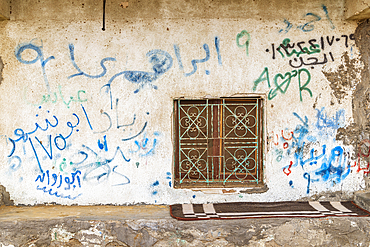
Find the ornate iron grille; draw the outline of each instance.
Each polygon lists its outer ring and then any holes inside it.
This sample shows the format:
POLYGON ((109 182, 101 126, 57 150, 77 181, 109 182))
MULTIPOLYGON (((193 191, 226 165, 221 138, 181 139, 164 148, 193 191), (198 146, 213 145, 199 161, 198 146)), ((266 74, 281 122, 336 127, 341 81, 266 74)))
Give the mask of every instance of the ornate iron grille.
POLYGON ((263 109, 262 98, 256 97, 250 98, 228 98, 195 100, 189 99, 178 99, 174 101, 175 150, 174 160, 175 168, 175 188, 188 187, 224 187, 249 186, 258 187, 263 186, 263 137, 263 109))

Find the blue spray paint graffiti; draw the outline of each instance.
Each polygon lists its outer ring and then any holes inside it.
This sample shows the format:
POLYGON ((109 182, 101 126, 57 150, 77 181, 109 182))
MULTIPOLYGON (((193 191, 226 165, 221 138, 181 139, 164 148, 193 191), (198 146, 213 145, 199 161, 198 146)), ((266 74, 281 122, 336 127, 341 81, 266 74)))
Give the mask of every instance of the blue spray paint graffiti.
POLYGON ((304 174, 304 178, 307 179, 308 184, 307 187, 307 194, 310 190, 310 186, 311 182, 316 182, 321 180, 324 182, 328 182, 332 181, 333 185, 340 183, 343 180, 349 175, 351 166, 349 162, 347 162, 347 158, 342 147, 338 146, 332 149, 330 155, 328 159, 326 157, 322 159, 322 163, 320 168, 311 172, 304 174))
MULTIPOLYGON (((88 98, 82 99, 81 94, 86 94, 85 90, 79 90, 76 97, 71 96, 66 100, 62 92, 62 88, 59 84, 58 88, 58 92, 52 92, 50 86, 48 78, 46 72, 46 64, 51 60, 56 58, 54 56, 50 56, 46 59, 44 59, 44 55, 42 50, 43 46, 42 45, 42 40, 40 46, 33 43, 34 41, 29 42, 21 44, 16 47, 15 51, 15 55, 18 61, 24 64, 30 65, 40 60, 42 73, 44 81, 48 94, 42 96, 42 99, 37 103, 31 103, 27 98, 27 93, 28 89, 26 86, 24 93, 24 98, 27 103, 32 105, 39 106, 49 102, 52 103, 57 103, 59 97, 65 105, 69 108, 71 103, 72 102, 86 102, 88 98), (22 54, 28 50, 36 52, 37 56, 33 60, 29 60, 23 59, 22 54)), ((73 59, 72 63, 76 68, 76 66, 73 59)), ((78 66, 76 69, 79 71, 78 66)))
MULTIPOLYGON (((304 32, 309 32, 314 30, 314 26, 313 23, 320 21, 322 18, 318 15, 310 12, 305 14, 305 17, 312 19, 306 23, 302 25, 297 25, 296 28, 301 30, 304 32)), ((325 16, 329 23, 331 29, 335 29, 335 27, 330 17, 329 18, 329 13, 326 6, 325 5, 321 5, 322 9, 325 14, 325 16)), ((284 29, 280 29, 278 33, 282 33, 286 34, 293 26, 293 24, 288 21, 289 20, 284 19, 284 24, 285 22, 286 26, 284 29)))
MULTIPOLYGON (((317 137, 310 135, 310 133, 315 132, 320 133, 320 131, 330 129, 337 130, 345 122, 344 110, 340 110, 332 117, 328 117, 325 111, 325 107, 321 109, 317 109, 317 121, 313 124, 314 130, 310 130, 310 126, 306 115, 303 120, 297 113, 293 113, 295 117, 299 119, 301 123, 297 125, 292 134, 292 142, 287 152, 288 155, 293 154, 293 161, 282 169, 287 176, 291 175, 292 169, 298 166, 304 171, 303 178, 307 180, 307 193, 310 193, 310 187, 313 182, 322 182, 336 184, 344 180, 350 174, 350 163, 347 157, 348 155, 341 146, 336 146, 328 152, 325 144, 321 146, 322 151, 320 152, 314 148, 310 149, 308 157, 305 157, 306 141, 310 142, 314 142, 323 136, 317 137)), ((291 180, 288 185, 292 186, 293 182, 291 180)))
MULTIPOLYGON (((28 131, 23 128, 15 129, 12 137, 5 137, 11 148, 8 157, 10 172, 18 172, 22 164, 21 151, 27 159, 37 161, 37 169, 33 170, 40 173, 35 180, 38 190, 56 197, 74 200, 83 194, 75 192, 81 187, 81 182, 99 184, 114 176, 111 186, 119 186, 129 184, 131 180, 122 172, 123 164, 131 161, 120 146, 108 147, 108 135, 102 135, 95 143, 97 151, 93 150, 94 144, 83 144, 80 148, 72 147, 72 137, 79 131, 80 121, 86 119, 88 126, 93 134, 100 134, 108 132, 113 126, 114 118, 104 111, 100 111, 100 122, 104 121, 102 129, 98 128, 94 121, 90 121, 87 109, 81 104, 82 119, 77 113, 71 113, 70 118, 65 121, 47 111, 48 116, 40 106, 46 103, 53 103, 62 102, 68 109, 73 102, 78 103, 87 102, 86 91, 80 90, 72 94, 67 94, 60 84, 55 92, 51 92, 51 85, 48 80, 46 64, 56 57, 52 56, 45 59, 42 45, 37 45, 32 41, 15 47, 15 55, 19 62, 29 65, 35 64, 40 61, 42 73, 47 92, 38 102, 32 103, 27 99, 27 92, 32 89, 25 88, 24 97, 27 103, 37 106, 44 112, 36 114, 36 118, 42 115, 46 115, 45 120, 41 121, 35 121, 35 127, 28 131), (62 152, 68 149, 72 156, 62 152), (36 57, 29 58, 34 52, 36 57)), ((156 49, 150 51, 146 54, 152 67, 152 72, 138 71, 124 71, 114 74, 103 88, 107 88, 106 92, 110 94, 111 108, 113 107, 111 85, 116 78, 122 75, 123 79, 139 86, 133 93, 137 93, 146 86, 157 89, 153 83, 170 70, 173 64, 173 60, 170 54, 165 51, 156 49)), ((116 113, 117 129, 123 130, 128 129, 120 140, 128 145, 127 150, 135 157, 144 157, 153 155, 158 144, 159 132, 154 132, 152 137, 147 137, 146 131, 149 122, 137 120, 137 115, 133 113, 133 119, 129 119, 127 124, 119 123, 118 108, 119 99, 116 98, 116 113), (138 128, 133 127, 138 121, 143 125, 138 128), (144 135, 140 140, 140 135, 144 135), (129 147, 134 147, 132 151, 129 147)), ((72 43, 68 45, 70 60, 76 72, 66 78, 71 79, 81 76, 93 79, 104 77, 108 73, 107 62, 116 62, 116 58, 108 57, 101 59, 100 64, 101 69, 95 74, 85 72, 77 63, 75 59, 76 54, 74 45, 72 43)), ((216 36, 215 44, 219 66, 223 64, 220 53, 220 40, 216 36)), ((196 67, 197 59, 192 65, 196 67)))
MULTIPOLYGON (((143 87, 147 85, 154 89, 159 88, 152 83, 155 81, 172 67, 173 61, 172 56, 167 52, 159 49, 155 49, 148 52, 146 55, 152 65, 153 72, 137 71, 123 71, 118 73, 111 77, 107 84, 103 85, 102 88, 106 88, 105 92, 109 94, 111 103, 111 110, 113 107, 111 85, 116 78, 120 76, 132 83, 138 84, 138 88, 133 93, 138 93, 143 87)), ((59 95, 65 105, 69 108, 70 102, 84 102, 88 99, 81 99, 81 93, 85 93, 84 89, 77 92, 78 97, 71 97, 66 101, 61 91, 61 87, 59 85, 59 92, 51 92, 50 85, 47 76, 45 66, 51 59, 55 59, 55 57, 51 56, 45 59, 42 51, 42 46, 37 46, 31 41, 17 46, 15 50, 15 55, 19 62, 26 64, 33 64, 40 60, 43 75, 48 94, 43 96, 41 101, 37 104, 33 105, 40 105, 49 102, 56 103, 59 95), (29 60, 23 59, 22 53, 27 50, 35 51, 37 55, 35 59, 29 60)), ((105 63, 109 61, 116 61, 116 59, 112 57, 106 57, 101 60, 100 65, 103 71, 99 74, 95 75, 91 75, 82 71, 75 61, 75 49, 72 43, 69 46, 69 53, 72 65, 79 72, 67 77, 70 79, 79 76, 84 76, 93 79, 100 78, 106 75, 107 69, 105 63)), ((217 40, 215 44, 217 49, 218 55, 219 53, 219 41, 217 40)), ((27 94, 27 87, 25 93, 25 99, 28 102, 26 94, 27 94)), ((221 62, 220 54, 219 56, 219 62, 221 62)))
POLYGON ((130 183, 130 179, 126 176, 118 171, 117 172, 118 165, 111 167, 111 163, 119 157, 121 157, 126 162, 130 162, 130 159, 126 158, 123 152, 120 147, 117 147, 113 157, 109 159, 101 156, 88 146, 83 145, 83 150, 79 151, 76 155, 82 157, 82 161, 71 162, 72 167, 73 165, 73 170, 79 170, 83 172, 83 180, 89 182, 95 182, 100 183, 107 180, 111 175, 119 175, 115 180, 119 182, 111 186, 116 186, 125 185, 130 183), (88 160, 91 156, 90 161, 88 160))
POLYGON ((336 112, 335 116, 331 117, 331 118, 327 116, 327 114, 325 111, 325 107, 322 107, 320 111, 320 109, 316 109, 317 113, 317 118, 316 127, 320 130, 327 128, 337 129, 344 126, 345 118, 345 113, 344 109, 342 109, 336 112))
POLYGON ((168 182, 170 188, 171 186, 172 188, 172 181, 171 174, 172 173, 168 172, 166 174, 166 179, 171 181, 168 182))
MULTIPOLYGON (((73 112, 73 117, 74 115, 76 119, 76 123, 74 126, 69 120, 66 125, 70 128, 70 132, 66 135, 64 136, 61 134, 56 135, 54 138, 54 143, 56 148, 62 151, 63 150, 67 147, 67 143, 66 141, 74 132, 74 128, 75 128, 79 125, 80 121, 78 116, 74 113, 73 112)), ((48 146, 49 152, 42 143, 43 142, 39 140, 37 136, 35 138, 42 148, 46 153, 50 160, 51 159, 53 158, 52 153, 52 135, 48 135, 48 139, 49 147, 48 146)), ((41 173, 43 173, 43 169, 42 169, 39 157, 36 151, 31 137, 29 137, 28 140, 34 152, 35 157, 36 159, 41 173)), ((79 129, 75 130, 78 131, 78 130, 79 129)))
MULTIPOLYGON (((159 181, 155 181, 151 186, 151 188, 155 188, 155 187, 159 186, 159 181)), ((157 195, 158 193, 157 189, 156 191, 155 189, 153 192, 152 190, 152 195, 157 195)))
POLYGON ((106 137, 106 135, 104 135, 104 140, 102 143, 99 139, 98 141, 98 145, 99 149, 103 150, 107 152, 108 151, 108 147, 106 137))
POLYGON ((40 46, 34 45, 32 40, 31 42, 25 43, 17 46, 15 50, 15 55, 18 61, 24 64, 33 64, 37 62, 38 61, 40 61, 41 65, 42 72, 45 84, 46 87, 49 94, 51 94, 50 86, 48 80, 46 73, 45 67, 47 63, 51 60, 56 58, 53 56, 51 56, 44 60, 44 56, 42 50, 42 43, 40 46), (32 60, 24 60, 22 57, 22 53, 27 50, 32 50, 36 52, 37 54, 36 58, 32 60))
POLYGON ((116 74, 110 78, 107 84, 103 85, 101 89, 106 88, 105 91, 110 97, 111 105, 111 109, 113 109, 112 94, 111 89, 111 85, 117 77, 122 76, 127 80, 132 83, 139 85, 138 89, 135 90, 134 93, 138 93, 143 87, 147 85, 152 87, 153 89, 157 89, 158 87, 152 84, 155 81, 172 67, 173 61, 172 57, 168 52, 161 50, 156 49, 148 52, 146 55, 148 57, 149 61, 152 65, 153 72, 135 71, 123 71, 116 74))
POLYGON ((75 199, 82 195, 82 193, 72 196, 73 195, 68 195, 62 194, 67 193, 72 194, 76 188, 81 188, 81 181, 79 176, 82 172, 78 171, 71 173, 71 177, 65 175, 63 180, 63 175, 54 173, 50 174, 50 170, 47 170, 41 174, 43 175, 38 175, 35 181, 40 183, 43 185, 37 185, 37 190, 40 190, 53 196, 74 200, 75 199), (57 192, 61 190, 64 189, 64 193, 57 192), (45 176, 47 180, 45 182, 45 176))
MULTIPOLYGON (((136 140, 134 142, 137 148, 138 149, 132 150, 130 150, 130 153, 138 153, 139 157, 144 157, 154 155, 154 151, 156 147, 157 143, 157 139, 155 138, 153 138, 153 140, 150 144, 149 140, 150 142, 149 138, 146 137, 146 132, 143 137, 140 141, 136 140)), ((154 136, 159 136, 159 133, 157 132, 153 132, 154 136)))
MULTIPOLYGON (((197 70, 197 63, 202 63, 207 62, 210 58, 210 54, 209 47, 206 43, 205 45, 204 43, 203 48, 204 49, 206 53, 206 57, 202 59, 194 59, 191 61, 192 67, 193 65, 193 70, 191 72, 187 73, 184 74, 186 78, 187 77, 193 75, 197 70)), ((205 72, 208 74, 210 73, 205 72)))
MULTIPOLYGON (((188 77, 194 74, 198 69, 198 68, 197 64, 202 63, 209 61, 210 57, 210 50, 208 44, 204 43, 202 47, 205 52, 205 58, 199 59, 192 59, 191 62, 193 68, 191 72, 185 73, 184 74, 185 77, 188 77)), ((180 70, 184 70, 183 62, 181 57, 180 48, 178 44, 174 44, 173 46, 174 50, 180 70)), ((217 58, 219 66, 222 66, 222 59, 220 51, 220 38, 216 36, 215 39, 215 47, 217 55, 217 58)), ((210 70, 205 70, 205 72, 208 76, 210 74, 210 70)))
MULTIPOLYGON (((120 125, 119 122, 118 106, 119 99, 117 97, 116 102, 116 115, 117 129, 124 127, 133 126, 135 124, 136 118, 136 114, 134 114, 132 123, 120 125)), ((146 114, 149 115, 149 113, 146 114)))
POLYGON ((78 66, 75 61, 74 50, 74 46, 73 44, 69 44, 70 58, 72 63, 74 67, 79 73, 74 74, 68 77, 68 79, 78 76, 82 76, 82 75, 93 79, 102 77, 106 74, 107 70, 104 64, 105 62, 110 61, 116 61, 116 59, 111 57, 108 57, 101 60, 100 64, 103 70, 103 72, 97 75, 90 75, 82 71, 78 66))

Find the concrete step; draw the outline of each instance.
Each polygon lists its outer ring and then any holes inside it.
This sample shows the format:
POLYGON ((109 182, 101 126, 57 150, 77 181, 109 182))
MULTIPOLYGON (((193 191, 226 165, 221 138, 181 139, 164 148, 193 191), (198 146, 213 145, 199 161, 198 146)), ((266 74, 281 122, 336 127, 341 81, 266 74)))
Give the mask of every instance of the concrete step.
POLYGON ((361 191, 356 193, 354 199, 356 204, 364 209, 368 211, 370 211, 370 192, 368 191, 361 191))

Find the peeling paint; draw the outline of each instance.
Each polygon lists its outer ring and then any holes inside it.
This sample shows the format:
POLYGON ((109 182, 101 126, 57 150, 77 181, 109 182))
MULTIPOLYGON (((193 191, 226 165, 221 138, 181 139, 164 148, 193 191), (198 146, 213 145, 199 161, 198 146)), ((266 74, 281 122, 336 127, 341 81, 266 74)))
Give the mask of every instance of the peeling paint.
POLYGON ((351 91, 360 81, 361 70, 360 61, 357 59, 350 59, 346 51, 342 56, 342 64, 340 64, 337 70, 333 72, 329 72, 323 71, 322 72, 330 83, 330 86, 333 91, 333 93, 337 99, 339 103, 347 96, 351 91))
MULTIPOLYGON (((368 34, 370 30, 370 25, 366 20, 358 25, 355 32, 355 41, 361 55, 361 61, 364 67, 360 72, 356 66, 356 61, 348 59, 348 53, 343 57, 344 61, 344 65, 339 68, 337 73, 330 74, 334 79, 339 77, 344 78, 348 78, 347 80, 343 80, 349 90, 353 86, 355 87, 353 93, 352 100, 353 122, 347 126, 342 128, 339 128, 336 137, 337 140, 341 140, 346 145, 350 145, 354 147, 357 154, 358 152, 359 146, 362 141, 370 138, 370 127, 369 123, 370 115, 370 81, 369 70, 370 60, 369 62, 370 54, 370 47, 369 43, 370 39, 368 34), (360 73, 361 80, 358 81, 358 77, 355 76, 360 73), (350 78, 355 82, 348 82, 350 78), (349 71, 353 69, 353 72, 349 71)), ((333 89, 336 97, 343 95, 341 86, 334 83, 330 86, 338 89, 333 89)))

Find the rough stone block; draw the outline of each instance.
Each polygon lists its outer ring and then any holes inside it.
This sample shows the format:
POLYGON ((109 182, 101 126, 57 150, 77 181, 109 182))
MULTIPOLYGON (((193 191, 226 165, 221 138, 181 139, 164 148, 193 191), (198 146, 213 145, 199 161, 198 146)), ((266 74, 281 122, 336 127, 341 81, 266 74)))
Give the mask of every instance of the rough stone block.
POLYGON ((358 192, 355 196, 355 201, 357 205, 367 210, 368 211, 370 211, 370 192, 358 192))

